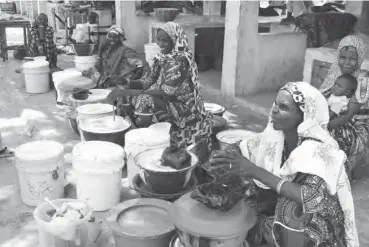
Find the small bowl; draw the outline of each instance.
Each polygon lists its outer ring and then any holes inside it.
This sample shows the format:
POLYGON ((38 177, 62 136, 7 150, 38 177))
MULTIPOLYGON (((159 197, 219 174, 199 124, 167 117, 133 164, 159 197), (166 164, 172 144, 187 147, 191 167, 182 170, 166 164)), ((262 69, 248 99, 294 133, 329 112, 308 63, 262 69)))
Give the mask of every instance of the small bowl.
POLYGON ((189 182, 193 174, 195 168, 200 165, 197 156, 190 152, 191 158, 191 166, 178 170, 160 170, 150 169, 148 165, 156 161, 160 161, 164 149, 159 149, 147 150, 138 154, 135 158, 135 163, 138 167, 140 176, 143 182, 154 192, 160 194, 170 194, 179 193, 184 190, 189 182))
POLYGON ((242 129, 230 129, 228 130, 222 131, 217 134, 216 137, 219 143, 220 149, 223 150, 227 149, 228 146, 236 143, 243 140, 247 140, 251 138, 257 134, 258 133, 242 129))
POLYGON ((225 108, 223 106, 213 103, 211 103, 205 102, 204 105, 206 111, 211 113, 212 114, 216 116, 218 116, 222 117, 225 111, 225 108))
POLYGON ((158 20, 163 22, 167 22, 172 21, 176 18, 179 13, 179 10, 176 8, 155 8, 155 13, 158 20))

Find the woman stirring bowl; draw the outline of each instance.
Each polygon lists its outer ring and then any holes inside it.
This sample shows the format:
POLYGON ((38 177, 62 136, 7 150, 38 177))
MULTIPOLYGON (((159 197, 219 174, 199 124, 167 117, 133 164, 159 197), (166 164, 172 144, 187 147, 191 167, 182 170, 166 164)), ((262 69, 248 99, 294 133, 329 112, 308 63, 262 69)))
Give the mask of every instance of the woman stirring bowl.
POLYGON ((263 217, 265 212, 260 212, 259 231, 269 246, 298 247, 344 246, 359 247, 359 242, 355 222, 354 205, 349 181, 344 166, 346 155, 339 147, 337 143, 330 135, 327 129, 329 118, 328 105, 323 95, 315 88, 305 82, 287 83, 279 92, 272 109, 268 125, 264 131, 254 137, 235 146, 233 152, 215 151, 211 157, 211 163, 224 164, 233 172, 253 178, 259 190, 271 190, 276 192, 279 196, 277 200, 273 216, 263 217))
POLYGON ((350 35, 342 39, 338 48, 338 56, 332 65, 325 80, 319 90, 327 97, 331 95, 334 84, 337 78, 343 74, 351 74, 357 79, 358 83, 356 92, 351 98, 347 107, 347 111, 330 121, 328 126, 341 149, 345 152, 348 157, 347 167, 346 167, 348 175, 351 178, 353 170, 357 164, 365 163, 365 155, 368 147, 369 129, 369 110, 368 106, 369 90, 369 83, 368 76, 360 76, 360 67, 364 59, 366 48, 363 42, 359 37, 350 35))
POLYGON ((167 22, 163 26, 157 33, 157 42, 161 49, 161 51, 154 60, 150 73, 142 79, 138 80, 132 80, 126 79, 120 82, 120 85, 126 85, 127 89, 114 89, 108 97, 109 101, 117 104, 119 115, 128 115, 138 127, 146 127, 155 122, 169 122, 173 124, 170 131, 171 141, 171 145, 183 147, 196 143, 201 140, 205 140, 210 148, 212 122, 209 115, 204 108, 204 103, 199 91, 200 87, 198 79, 198 70, 192 53, 189 48, 187 38, 182 28, 177 24, 173 22, 167 22))

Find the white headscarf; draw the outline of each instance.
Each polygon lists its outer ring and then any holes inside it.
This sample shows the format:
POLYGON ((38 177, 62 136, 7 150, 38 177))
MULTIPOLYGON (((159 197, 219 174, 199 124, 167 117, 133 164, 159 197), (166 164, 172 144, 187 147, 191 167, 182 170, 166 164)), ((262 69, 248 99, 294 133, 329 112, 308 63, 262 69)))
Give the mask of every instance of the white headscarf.
MULTIPOLYGON (((355 48, 357 53, 358 59, 358 68, 351 74, 357 79, 360 71, 360 67, 363 62, 367 48, 362 39, 354 35, 350 35, 343 38, 339 44, 337 57, 331 66, 327 76, 324 81, 319 90, 326 96, 330 94, 330 91, 335 82, 337 78, 343 74, 339 66, 339 54, 342 49, 346 47, 351 47, 355 48)), ((366 79, 363 81, 358 81, 358 86, 355 95, 356 98, 359 103, 367 103, 369 96, 369 91, 366 79)))
MULTIPOLYGON (((324 96, 315 88, 309 84, 304 82, 295 82, 286 84, 281 90, 287 90, 304 114, 303 122, 299 125, 297 130, 299 138, 298 147, 293 150, 281 168, 284 145, 284 136, 283 131, 275 131, 270 120, 264 132, 258 134, 253 138, 249 140, 241 142, 240 147, 244 156, 250 159, 253 163, 278 176, 292 181, 298 172, 318 176, 326 182, 329 192, 333 195, 337 193, 342 209, 345 215, 345 226, 347 246, 352 247, 359 247, 359 242, 355 222, 354 205, 349 181, 344 166, 346 159, 346 155, 339 147, 337 143, 330 135, 326 127, 329 120, 329 114, 327 102, 324 96), (308 140, 301 142, 305 138, 311 138, 321 141, 308 140)), ((266 189, 270 189, 258 181, 255 181, 258 186, 266 189)))

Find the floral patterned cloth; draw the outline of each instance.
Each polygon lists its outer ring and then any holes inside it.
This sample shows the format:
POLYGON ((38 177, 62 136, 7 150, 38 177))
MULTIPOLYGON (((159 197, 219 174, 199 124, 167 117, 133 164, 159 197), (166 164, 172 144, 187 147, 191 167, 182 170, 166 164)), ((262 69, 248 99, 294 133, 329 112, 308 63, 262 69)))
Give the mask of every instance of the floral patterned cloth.
MULTIPOLYGON (((336 129, 332 133, 332 134, 338 143, 340 147, 346 154, 348 158, 347 169, 350 174, 355 166, 361 162, 366 153, 369 142, 369 109, 368 105, 369 91, 368 78, 364 78, 360 80, 358 78, 358 86, 355 95, 351 98, 350 102, 363 104, 359 113, 347 123, 336 129)), ((358 61, 359 67, 362 64, 366 50, 366 46, 360 38, 356 36, 347 36, 341 40, 338 49, 338 51, 345 47, 353 47, 356 49, 358 56, 358 61)), ((327 97, 329 97, 331 93, 331 89, 333 86, 335 81, 342 73, 338 65, 338 56, 330 68, 330 69, 326 78, 321 86, 320 91, 327 97)), ((359 74, 360 69, 357 69, 353 74, 357 79, 359 74)))
POLYGON ((54 31, 52 27, 47 25, 48 19, 47 15, 41 13, 37 16, 35 21, 34 21, 30 30, 29 41, 29 56, 34 57, 41 55, 38 48, 39 43, 43 48, 46 58, 49 63, 50 68, 57 68, 57 50, 56 45, 54 42, 54 31), (45 34, 43 39, 42 36, 44 35, 40 35, 40 30, 39 20, 42 19, 45 24, 44 29, 45 34))
POLYGON ((205 110, 203 100, 199 93, 198 70, 192 52, 189 50, 187 38, 183 30, 178 24, 171 22, 166 22, 161 29, 165 31, 171 38, 174 44, 173 50, 168 54, 159 53, 154 59, 150 72, 142 81, 143 89, 160 89, 174 100, 166 100, 146 94, 142 94, 136 97, 121 98, 118 102, 118 106, 129 103, 134 109, 135 113, 153 113, 153 121, 158 122, 167 121, 172 123, 171 134, 171 144, 183 147, 193 144, 200 139, 207 139, 209 148, 211 144, 212 122, 209 115, 205 110))
MULTIPOLYGON (((359 247, 359 242, 355 222, 354 207, 350 184, 344 168, 346 157, 345 153, 339 149, 337 142, 332 138, 326 128, 329 118, 328 105, 323 95, 315 88, 304 82, 289 83, 281 89, 289 92, 298 106, 304 114, 304 120, 298 127, 299 142, 298 147, 293 150, 289 157, 284 157, 284 136, 282 132, 274 130, 270 121, 264 131, 249 140, 240 142, 241 153, 257 165, 280 177, 302 185, 301 192, 303 203, 302 207, 287 198, 279 197, 274 216, 266 221, 262 228, 265 236, 271 236, 274 243, 278 244, 278 228, 282 227, 288 232, 304 232, 305 243, 312 247, 329 246, 334 242, 344 244, 337 246, 359 247), (344 236, 340 237, 343 233, 342 225, 344 221, 344 236)), ((264 189, 269 189, 268 187, 256 180, 256 185, 264 189)))

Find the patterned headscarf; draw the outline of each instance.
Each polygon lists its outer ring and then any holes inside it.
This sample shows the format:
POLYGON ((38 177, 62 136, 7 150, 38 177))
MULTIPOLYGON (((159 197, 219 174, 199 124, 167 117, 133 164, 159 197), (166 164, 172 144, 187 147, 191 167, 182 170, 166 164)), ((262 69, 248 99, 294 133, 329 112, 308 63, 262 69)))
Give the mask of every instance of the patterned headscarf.
POLYGON ((120 38, 122 43, 126 40, 126 35, 124 30, 120 27, 114 25, 112 26, 108 29, 107 36, 107 38, 109 34, 115 34, 119 35, 120 38))
POLYGON ((184 54, 189 63, 190 67, 191 79, 194 86, 194 95, 196 104, 198 109, 200 113, 206 114, 203 104, 197 104, 197 102, 202 101, 201 97, 199 93, 200 85, 198 77, 198 68, 196 63, 194 59, 194 56, 191 50, 190 50, 187 37, 183 29, 179 24, 172 22, 167 22, 157 31, 162 30, 168 34, 172 41, 174 45, 172 51, 168 54, 164 54, 160 52, 157 56, 158 61, 162 61, 168 58, 172 58, 180 53, 184 54))
MULTIPOLYGON (((351 74, 357 79, 360 69, 360 67, 364 59, 366 51, 366 47, 363 41, 358 36, 350 35, 343 38, 340 43, 337 50, 338 50, 337 58, 336 58, 331 67, 326 78, 320 88, 320 91, 326 96, 330 95, 330 91, 335 82, 337 78, 343 74, 340 69, 338 64, 339 62, 339 54, 342 49, 346 47, 351 47, 355 48, 357 53, 358 59, 358 69, 351 74)), ((357 90, 355 96, 359 103, 366 103, 369 97, 368 93, 362 94, 363 91, 369 91, 365 82, 365 80, 362 84, 359 80, 357 90)))
MULTIPOLYGON (((326 182, 328 190, 332 195, 337 193, 342 209, 345 215, 345 225, 347 246, 352 247, 358 247, 359 245, 355 221, 354 207, 350 184, 344 166, 346 159, 346 155, 339 147, 337 143, 330 135, 326 127, 329 120, 329 114, 327 102, 324 96, 315 88, 309 84, 304 82, 296 82, 285 85, 281 90, 289 92, 299 108, 304 113, 303 122, 299 125, 297 130, 299 138, 298 146, 293 150, 281 168, 285 137, 283 132, 274 129, 270 118, 266 129, 262 132, 249 140, 241 142, 240 146, 243 155, 251 160, 252 162, 277 176, 290 180, 294 179, 297 173, 304 173, 318 176, 326 182), (311 138, 319 141, 312 141, 308 139, 302 142, 304 138, 311 138)), ((270 189, 258 181, 254 181, 258 186, 266 189, 270 189)))

